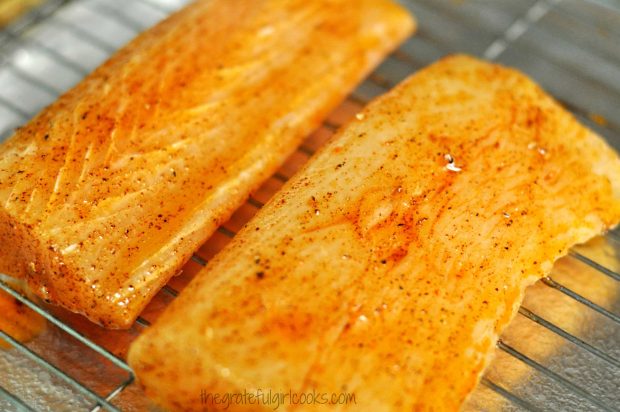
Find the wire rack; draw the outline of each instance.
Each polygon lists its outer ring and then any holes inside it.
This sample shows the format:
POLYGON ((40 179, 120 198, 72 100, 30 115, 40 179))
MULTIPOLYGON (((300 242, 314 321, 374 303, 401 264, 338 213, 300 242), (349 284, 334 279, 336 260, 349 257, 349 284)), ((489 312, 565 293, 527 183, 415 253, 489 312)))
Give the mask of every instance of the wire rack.
MULTIPOLYGON (((23 345, 1 330, 0 337, 14 346, 8 361, 0 364, 0 410, 139 410, 147 406, 135 387, 133 373, 123 359, 128 343, 153 321, 190 279, 315 151, 343 123, 363 105, 421 67, 448 53, 465 52, 516 66, 535 78, 582 122, 606 138, 619 151, 620 142, 620 10, 611 3, 577 0, 459 0, 400 0, 419 18, 419 32, 384 61, 298 150, 192 258, 182 273, 161 291, 129 331, 107 332, 59 309, 31 301, 0 280, 0 288, 47 319, 51 325, 46 337, 23 345)), ((532 336, 514 340, 503 336, 497 345, 496 361, 527 374, 524 385, 502 376, 500 367, 489 369, 465 410, 620 410, 620 276, 619 272, 620 234, 612 230, 598 246, 573 249, 563 261, 605 292, 602 296, 558 273, 557 264, 553 274, 539 282, 540 292, 570 309, 572 323, 554 315, 559 311, 525 303, 514 323, 529 322, 522 330, 534 331, 532 336), (552 355, 529 352, 533 346, 528 341, 546 333, 566 349, 552 355)), ((83 77, 127 41, 183 5, 187 0, 51 0, 0 32, 0 141, 9 136, 13 131, 83 77)))

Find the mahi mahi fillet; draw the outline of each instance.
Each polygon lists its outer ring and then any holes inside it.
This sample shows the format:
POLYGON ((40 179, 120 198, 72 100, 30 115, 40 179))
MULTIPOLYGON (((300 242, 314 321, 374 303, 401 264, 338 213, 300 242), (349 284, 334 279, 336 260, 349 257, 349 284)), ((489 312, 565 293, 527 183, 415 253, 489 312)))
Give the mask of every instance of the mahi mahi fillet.
MULTIPOLYGON (((150 397, 172 410, 194 410, 230 406, 229 410, 271 410, 275 404, 274 393, 325 394, 355 393, 355 403, 332 405, 329 410, 398 411, 457 410, 478 381, 493 352, 499 334, 515 315, 527 286, 549 273, 555 261, 572 247, 608 229, 620 220, 620 158, 603 140, 584 127, 529 79, 517 71, 464 56, 453 56, 424 69, 370 105, 311 160, 197 276, 150 329, 146 330, 130 348, 129 361, 150 397), (259 392, 273 397, 251 398, 215 397, 229 393, 259 392)), ((296 404, 289 395, 278 410, 315 410, 318 405, 296 404)))
POLYGON ((137 38, 60 99, 47 108, 0 147, 0 272, 26 278, 36 294, 107 327, 128 327, 155 293, 174 275, 197 248, 298 145, 387 52, 411 32, 414 24, 408 13, 388 0, 251 0, 199 0, 137 38))

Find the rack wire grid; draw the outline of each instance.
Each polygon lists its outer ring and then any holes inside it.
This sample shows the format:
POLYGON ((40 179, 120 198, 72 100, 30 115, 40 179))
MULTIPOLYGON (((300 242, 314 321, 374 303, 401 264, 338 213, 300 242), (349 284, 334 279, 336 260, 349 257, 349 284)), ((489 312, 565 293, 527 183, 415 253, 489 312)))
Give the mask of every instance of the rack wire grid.
MULTIPOLYGON (((315 151, 343 123, 369 101, 415 71, 446 54, 464 52, 517 67, 536 79, 582 122, 606 138, 610 144, 620 151, 620 3, 587 0, 400 0, 418 19, 420 30, 382 63, 298 150, 194 256, 179 276, 161 291, 129 331, 106 331, 76 316, 25 297, 0 278, 0 288, 47 319, 49 327, 41 336, 24 345, 0 330, 0 337, 12 345, 12 350, 0 352, 0 410, 30 411, 35 410, 141 410, 149 407, 123 358, 130 341, 147 327, 193 276, 315 151)), ((555 266, 553 273, 529 290, 518 315, 498 343, 494 360, 464 410, 620 410, 620 316, 619 231, 611 231, 603 238, 573 250, 555 266)), ((131 38, 182 6, 187 0, 50 0, 0 32, 0 141, 88 73, 131 38)))

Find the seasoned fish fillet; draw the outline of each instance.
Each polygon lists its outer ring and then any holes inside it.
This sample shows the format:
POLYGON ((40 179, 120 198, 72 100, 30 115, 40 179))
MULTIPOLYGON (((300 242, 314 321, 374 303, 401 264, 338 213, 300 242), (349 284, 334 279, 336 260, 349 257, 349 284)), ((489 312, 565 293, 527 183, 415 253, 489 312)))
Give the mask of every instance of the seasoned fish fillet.
MULTIPOLYGON (((46 319, 29 308, 17 299, 0 289, 0 312, 2 315, 0 318, 0 330, 6 333, 19 342, 28 342, 36 337, 46 329, 46 319)), ((13 290, 23 294, 36 301, 37 298, 28 293, 21 281, 5 277, 4 275, 0 275, 0 281, 7 283, 13 290)), ((12 348, 11 344, 0 337, 0 349, 7 349, 12 348)))
MULTIPOLYGON (((606 230, 620 220, 620 158, 596 135, 584 127, 525 76, 516 71, 461 55, 445 59, 418 73, 370 105, 311 160, 199 274, 150 329, 146 330, 130 348, 129 361, 150 398, 172 410, 194 410, 226 407, 212 394, 269 392, 330 394, 355 393, 355 403, 332 405, 329 410, 403 411, 410 410, 457 410, 478 381, 493 352, 495 340, 517 312, 525 288, 550 271, 555 260, 567 253, 568 248, 606 230)), ((239 405, 233 400, 229 410, 270 410, 275 404, 239 405)), ((314 410, 318 405, 289 404, 280 407, 289 410, 314 410)))
MULTIPOLYGON (((592 382, 598 382, 597 398, 603 404, 613 405, 614 386, 618 385, 612 378, 604 379, 617 371, 610 365, 596 357, 584 356, 586 352, 564 338, 522 315, 515 317, 501 335, 501 341, 554 370, 570 371, 569 380, 579 379, 579 385, 586 390, 592 390, 592 382), (596 376, 588 376, 596 369, 596 376)), ((610 321, 576 300, 563 294, 540 281, 525 290, 522 307, 541 317, 574 336, 585 338, 588 343, 598 347, 604 339, 617 342, 618 330, 610 321)), ((552 404, 561 410, 575 409, 575 402, 547 386, 541 386, 540 375, 530 366, 498 348, 485 372, 485 376, 518 394, 527 394, 539 404, 552 404), (560 405, 566 400, 564 409, 560 405)), ((593 267, 581 262, 569 254, 555 262, 551 275, 552 279, 604 307, 613 309, 620 300, 620 284, 593 267)), ((571 249, 585 254, 605 267, 617 272, 620 268, 618 253, 620 246, 611 236, 594 238, 586 244, 571 249)), ((467 412, 510 410, 510 401, 498 395, 484 385, 479 385, 460 410, 467 412)), ((585 401, 578 406, 585 408, 589 404, 585 401)), ((615 392, 616 400, 620 393, 615 392)))
POLYGON ((414 22, 404 10, 388 0, 316 0, 205 0, 196 2, 140 36, 0 146, 0 271, 26 279, 38 295, 107 327, 127 328, 155 293, 173 276, 201 243, 231 214, 264 179, 271 175, 294 148, 392 48, 412 31, 414 22))

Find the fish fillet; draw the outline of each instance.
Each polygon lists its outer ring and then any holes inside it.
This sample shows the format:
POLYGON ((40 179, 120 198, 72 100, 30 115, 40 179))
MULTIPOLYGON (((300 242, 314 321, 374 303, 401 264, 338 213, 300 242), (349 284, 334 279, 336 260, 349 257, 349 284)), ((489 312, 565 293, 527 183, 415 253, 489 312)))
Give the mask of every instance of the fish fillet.
MULTIPOLYGON (((224 407, 212 394, 241 393, 355 394, 355 403, 332 405, 329 410, 399 411, 404 410, 457 410, 477 383, 492 354, 497 337, 515 315, 526 287, 549 272, 555 260, 567 253, 568 248, 606 230, 620 220, 620 158, 603 140, 582 126, 528 78, 514 70, 463 56, 451 56, 421 71, 367 107, 323 149, 240 231, 228 246, 207 265, 155 323, 131 346, 128 358, 148 396, 171 410, 195 410, 224 407)), ((275 404, 245 404, 233 400, 228 410, 270 410, 275 404)), ((284 401, 283 410, 313 410, 318 406, 284 401)))
MULTIPOLYGON (((585 354, 581 348, 524 316, 515 316, 500 338, 503 342, 554 371, 570 371, 571 375, 567 377, 575 382, 579 378, 579 385, 587 391, 593 390, 594 381, 599 390, 596 396, 598 400, 611 406, 620 393, 614 390, 613 378, 603 378, 616 372, 610 364, 585 354), (596 370, 596 375, 590 376, 592 370, 596 370), (601 383, 607 380, 612 384, 601 383)), ((537 282, 525 290, 522 307, 548 321, 574 336, 582 338, 597 347, 605 340, 618 342, 618 330, 607 319, 576 300, 565 295, 541 282, 537 282)), ((517 394, 527 394, 528 399, 535 400, 537 404, 562 410, 575 409, 576 404, 585 409, 588 403, 582 397, 578 399, 569 397, 560 391, 554 391, 534 368, 497 348, 484 376, 517 394)), ((569 255, 555 261, 550 278, 605 308, 613 309, 620 301, 620 284, 595 268, 580 261, 573 256, 569 255)), ((603 266, 617 272, 620 268, 620 261, 617 253, 619 245, 611 236, 594 238, 587 243, 571 249, 587 256, 603 266)), ((500 396, 484 385, 478 385, 461 410, 467 412, 510 410, 511 401, 500 396)))
POLYGON ((403 9, 388 0, 363 0, 352 3, 345 0, 202 0, 194 3, 138 37, 69 92, 37 116, 0 147, 0 271, 27 279, 34 292, 47 300, 84 315, 104 327, 128 328, 142 309, 210 234, 260 185, 341 100, 390 51, 412 31, 415 22, 403 9))

